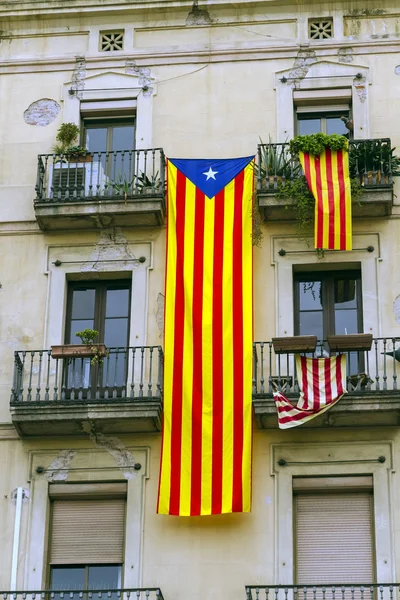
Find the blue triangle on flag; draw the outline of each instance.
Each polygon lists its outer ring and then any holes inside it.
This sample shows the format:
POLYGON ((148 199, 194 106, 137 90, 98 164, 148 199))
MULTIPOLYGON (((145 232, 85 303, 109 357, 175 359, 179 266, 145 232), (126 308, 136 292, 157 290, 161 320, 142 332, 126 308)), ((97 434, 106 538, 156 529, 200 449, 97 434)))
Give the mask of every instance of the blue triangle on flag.
POLYGON ((167 159, 180 171, 198 188, 209 198, 212 198, 219 192, 229 183, 254 159, 254 155, 250 156, 231 159, 167 159))

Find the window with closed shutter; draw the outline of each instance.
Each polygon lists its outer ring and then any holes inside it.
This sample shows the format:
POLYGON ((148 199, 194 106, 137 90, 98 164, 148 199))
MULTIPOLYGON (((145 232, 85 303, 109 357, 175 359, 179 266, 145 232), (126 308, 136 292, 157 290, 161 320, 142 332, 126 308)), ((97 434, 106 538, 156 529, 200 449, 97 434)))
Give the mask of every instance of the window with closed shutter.
POLYGON ((319 585, 323 584, 374 583, 373 552, 372 502, 372 491, 363 489, 329 490, 329 486, 325 492, 303 489, 297 492, 294 498, 295 504, 295 527, 296 583, 301 584, 319 585))
POLYGON ((82 564, 122 563, 124 551, 125 507, 125 499, 121 498, 95 500, 91 499, 76 500, 62 499, 53 501, 50 558, 50 564, 55 565, 82 564))

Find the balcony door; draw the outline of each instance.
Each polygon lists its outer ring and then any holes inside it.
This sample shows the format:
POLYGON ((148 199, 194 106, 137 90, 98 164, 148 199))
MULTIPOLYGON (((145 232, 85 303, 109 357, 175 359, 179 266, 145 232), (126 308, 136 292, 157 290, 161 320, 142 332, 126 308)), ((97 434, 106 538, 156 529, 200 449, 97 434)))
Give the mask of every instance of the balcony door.
POLYGON ((94 160, 101 163, 105 175, 110 181, 119 182, 127 180, 131 181, 135 169, 133 153, 128 151, 134 150, 135 130, 135 124, 132 118, 111 120, 113 119, 95 120, 85 119, 84 124, 84 139, 86 147, 90 153, 94 153, 94 160))
MULTIPOLYGON (((316 335, 319 340, 326 340, 327 336, 333 334, 351 334, 363 332, 362 304, 361 271, 340 271, 296 273, 294 279, 295 301, 295 321, 294 325, 295 335, 316 335)), ((349 354, 348 374, 356 374, 363 364, 361 352, 359 358, 355 352, 349 354)))
POLYGON ((65 338, 67 343, 81 343, 76 333, 85 329, 94 329, 100 332, 95 342, 104 343, 109 350, 109 354, 104 360, 102 364, 91 364, 91 359, 75 359, 75 364, 70 364, 68 368, 67 383, 66 388, 71 389, 94 387, 109 388, 117 389, 125 385, 128 359, 130 302, 131 284, 126 280, 113 280, 111 281, 83 282, 70 282, 68 293, 66 332, 65 338))

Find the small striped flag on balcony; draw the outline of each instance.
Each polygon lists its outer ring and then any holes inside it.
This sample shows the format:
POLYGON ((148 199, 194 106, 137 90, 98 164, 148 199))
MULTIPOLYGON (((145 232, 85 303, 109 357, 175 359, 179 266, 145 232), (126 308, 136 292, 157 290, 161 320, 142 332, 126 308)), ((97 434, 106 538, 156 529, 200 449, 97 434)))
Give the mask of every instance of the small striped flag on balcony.
POLYGON ((254 172, 253 157, 223 160, 168 159, 168 206, 165 321, 163 431, 158 507, 158 514, 190 516, 250 511, 251 497, 252 397, 252 203, 254 172))
POLYGON ((351 185, 349 173, 348 150, 341 150, 335 151, 328 148, 321 155, 317 156, 299 152, 300 160, 309 188, 315 199, 315 213, 314 240, 315 248, 334 250, 352 250, 352 222, 351 185))
POLYGON ((279 391, 274 393, 274 398, 278 413, 278 424, 281 429, 294 427, 303 424, 321 414, 335 404, 346 392, 346 358, 344 354, 329 358, 308 358, 296 355, 296 368, 300 397, 296 407, 279 391))

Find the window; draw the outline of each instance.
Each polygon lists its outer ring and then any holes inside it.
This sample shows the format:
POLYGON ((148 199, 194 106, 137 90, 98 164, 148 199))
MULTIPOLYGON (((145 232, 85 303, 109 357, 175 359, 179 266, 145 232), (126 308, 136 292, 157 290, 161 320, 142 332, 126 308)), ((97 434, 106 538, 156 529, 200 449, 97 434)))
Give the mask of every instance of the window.
POLYGON ((333 37, 333 18, 325 18, 323 19, 309 19, 309 39, 327 39, 333 37))
MULTIPOLYGON (((325 340, 330 334, 350 334, 363 332, 361 273, 358 269, 354 271, 343 271, 295 273, 294 278, 294 290, 295 294, 294 309, 294 327, 295 335, 316 335, 319 340, 325 340)), ((350 353, 349 373, 356 372, 361 366, 360 362, 363 357, 361 352, 357 365, 357 353, 350 353)))
POLYGON ((84 144, 88 151, 95 154, 94 160, 100 162, 106 176, 112 180, 117 181, 125 176, 129 178, 135 170, 134 157, 132 152, 135 146, 135 122, 134 117, 131 117, 111 119, 111 118, 101 120, 88 118, 84 119, 84 144))
POLYGON ((104 360, 104 364, 91 365, 90 359, 73 359, 73 364, 68 365, 65 376, 67 389, 83 387, 97 387, 99 383, 106 387, 112 386, 121 387, 126 382, 128 354, 127 348, 129 344, 130 298, 131 284, 129 280, 116 280, 112 281, 82 282, 70 282, 68 292, 66 329, 65 336, 66 343, 80 343, 75 333, 87 328, 97 330, 100 334, 95 342, 104 343, 109 350, 109 354, 104 360))
POLYGON ((305 112, 298 107, 296 111, 297 123, 297 135, 308 135, 321 132, 330 135, 330 134, 349 135, 349 131, 341 117, 343 117, 349 121, 350 117, 349 108, 343 110, 321 111, 323 112, 317 110, 308 112, 305 111, 306 107, 303 107, 305 112))
POLYGON ((309 585, 364 583, 371 583, 375 582, 373 563, 373 482, 370 476, 345 477, 293 478, 294 504, 294 528, 295 584, 309 585))
POLYGON ((124 557, 126 493, 126 483, 116 484, 51 484, 49 491, 51 501, 51 529, 49 555, 51 589, 59 591, 93 589, 102 590, 122 588, 121 574, 124 557))
POLYGON ((109 52, 123 50, 124 38, 124 30, 119 30, 117 31, 101 31, 99 41, 99 51, 109 52))

